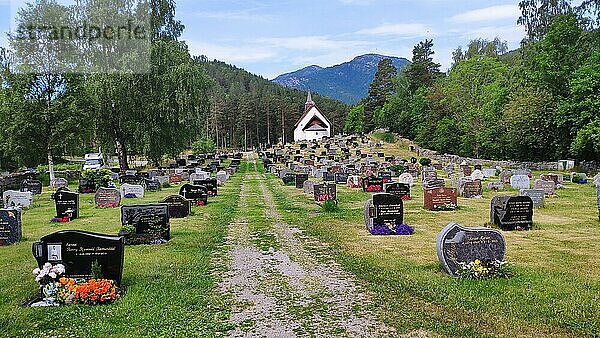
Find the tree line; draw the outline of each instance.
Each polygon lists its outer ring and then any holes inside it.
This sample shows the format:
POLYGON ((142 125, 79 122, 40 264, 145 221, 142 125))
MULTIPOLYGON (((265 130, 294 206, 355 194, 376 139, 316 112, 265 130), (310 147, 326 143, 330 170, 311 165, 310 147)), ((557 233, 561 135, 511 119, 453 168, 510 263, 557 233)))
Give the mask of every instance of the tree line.
POLYGON ((440 65, 433 61, 433 40, 424 40, 414 47, 412 62, 396 76, 396 70, 388 59, 381 61, 367 98, 350 110, 345 126, 346 132, 369 132, 378 128, 387 128, 426 147, 440 152, 479 158, 531 161, 551 160, 574 157, 580 160, 600 160, 600 29, 600 0, 586 0, 579 6, 572 6, 569 0, 527 0, 519 3, 522 14, 517 23, 525 27, 527 34, 518 50, 508 52, 506 43, 497 38, 491 41, 479 39, 470 42, 465 49, 459 47, 454 51, 452 68, 446 73, 440 72, 440 65))
MULTIPOLYGON (((292 139, 294 123, 303 112, 306 93, 280 87, 267 80, 226 64, 191 55, 185 42, 179 40, 185 27, 175 17, 175 0, 80 0, 76 6, 63 5, 54 0, 38 0, 18 11, 16 26, 29 29, 9 36, 11 49, 0 48, 0 168, 34 167, 47 161, 51 172, 54 162, 64 156, 81 155, 101 149, 106 154, 116 154, 121 170, 127 170, 130 156, 141 156, 156 164, 179 155, 194 143, 232 148, 252 147, 292 139), (76 28, 100 21, 116 22, 140 22, 148 28, 148 45, 133 45, 126 39, 89 39, 82 44, 81 40, 56 38, 64 32, 44 29, 29 30, 31 26, 53 27, 69 22, 76 28), (33 31, 35 39, 26 39, 33 31)), ((331 99, 316 97, 317 104, 328 114, 335 128, 342 131, 347 106, 331 99)))

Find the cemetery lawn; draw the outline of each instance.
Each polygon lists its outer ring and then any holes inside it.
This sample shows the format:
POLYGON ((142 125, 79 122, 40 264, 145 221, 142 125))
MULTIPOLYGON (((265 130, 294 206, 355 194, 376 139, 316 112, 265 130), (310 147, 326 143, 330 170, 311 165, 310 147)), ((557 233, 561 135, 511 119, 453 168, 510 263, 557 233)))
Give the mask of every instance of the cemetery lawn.
MULTIPOLYGON (((436 254, 436 237, 448 222, 456 222, 465 226, 489 226, 489 207, 493 192, 485 191, 483 198, 470 200, 459 197, 459 210, 451 212, 431 212, 423 209, 423 193, 419 184, 412 189, 413 200, 404 203, 405 223, 415 227, 416 233, 410 237, 372 236, 366 231, 363 220, 363 207, 370 194, 338 185, 339 213, 325 213, 300 190, 282 185, 281 180, 269 174, 268 185, 286 222, 303 230, 303 236, 315 238, 324 243, 319 256, 329 256, 355 275, 358 282, 371 292, 379 319, 403 333, 427 333, 432 335, 469 337, 490 336, 524 337, 543 336, 600 336, 600 226, 597 213, 595 189, 588 185, 568 184, 556 193, 561 197, 547 199, 545 208, 534 211, 534 230, 529 232, 503 232, 507 242, 507 260, 514 264, 517 276, 509 280, 474 281, 453 279, 443 272, 436 254)), ((500 192, 515 195, 516 191, 500 192)))
MULTIPOLYGON (((230 307, 228 299, 215 292, 216 278, 223 266, 214 262, 221 262, 225 249, 223 245, 227 232, 227 226, 234 218, 238 203, 241 180, 246 167, 242 165, 239 172, 229 180, 225 186, 219 188, 219 196, 210 199, 207 207, 193 207, 194 214, 187 219, 171 219, 171 241, 164 245, 126 247, 122 285, 126 286, 126 295, 112 305, 91 307, 76 305, 50 309, 44 308, 21 308, 23 304, 34 297, 38 288, 31 272, 36 266, 31 250, 32 243, 45 235, 62 230, 82 230, 105 234, 117 234, 120 229, 120 209, 95 209, 92 195, 80 195, 81 217, 71 223, 57 225, 50 222, 55 210, 48 191, 35 197, 34 208, 23 213, 23 241, 14 245, 0 248, 0 336, 15 337, 142 337, 207 337, 230 329, 228 322, 230 307)), ((155 203, 169 195, 178 193, 178 186, 155 193, 146 192, 146 198, 133 201, 125 200, 126 204, 155 203)))

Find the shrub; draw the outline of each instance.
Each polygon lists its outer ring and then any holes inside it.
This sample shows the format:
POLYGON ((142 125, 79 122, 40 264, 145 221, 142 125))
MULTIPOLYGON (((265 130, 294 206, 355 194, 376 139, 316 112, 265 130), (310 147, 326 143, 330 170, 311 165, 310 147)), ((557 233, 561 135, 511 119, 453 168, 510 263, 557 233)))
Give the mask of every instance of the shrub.
POLYGON ((112 182, 112 172, 108 169, 100 169, 96 170, 86 170, 81 173, 82 178, 87 179, 90 183, 94 183, 98 187, 108 187, 112 182))
POLYGON ((216 148, 216 147, 213 141, 209 139, 205 138, 200 138, 200 139, 193 143, 192 146, 192 150, 195 155, 211 153, 215 152, 216 148))
POLYGON ((337 202, 332 200, 327 200, 323 203, 322 208, 323 212, 330 213, 334 213, 339 211, 339 208, 337 202))
POLYGON ((419 164, 424 167, 427 167, 431 165, 432 161, 432 160, 426 157, 424 157, 419 160, 419 164))

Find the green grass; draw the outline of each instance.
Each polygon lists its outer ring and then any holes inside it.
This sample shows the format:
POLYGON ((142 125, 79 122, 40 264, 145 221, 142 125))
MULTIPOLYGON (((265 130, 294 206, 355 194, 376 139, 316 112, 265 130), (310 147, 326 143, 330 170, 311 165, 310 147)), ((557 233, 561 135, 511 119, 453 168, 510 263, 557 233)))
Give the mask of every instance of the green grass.
MULTIPOLYGON (((405 203, 405 222, 416 228, 416 234, 410 237, 382 237, 369 235, 364 227, 362 206, 370 194, 338 186, 339 212, 333 214, 321 212, 308 196, 292 187, 284 187, 276 177, 269 175, 269 186, 286 221, 303 229, 304 235, 315 237, 328 245, 327 254, 356 276, 361 283, 374 294, 376 311, 382 320, 404 333, 422 329, 437 335, 474 337, 487 336, 600 336, 600 326, 600 226, 597 220, 595 191, 592 187, 570 184, 557 192, 561 198, 546 199, 546 207, 534 212, 535 232, 504 232, 507 242, 507 259, 516 266, 517 276, 509 280, 467 281, 450 278, 442 271, 436 255, 435 242, 437 235, 448 222, 455 221, 466 226, 485 226, 489 221, 489 203, 494 193, 486 192, 481 200, 459 198, 460 209, 453 212, 431 212, 423 210, 423 190, 416 186, 412 192, 413 200, 405 203)), ((515 194, 515 191, 506 191, 501 194, 515 194)))
MULTIPOLYGON (((194 207, 195 215, 184 219, 171 219, 172 240, 165 245, 151 246, 126 246, 123 279, 123 283, 127 291, 126 295, 113 305, 92 307, 84 306, 70 306, 48 309, 20 307, 37 293, 37 286, 30 272, 36 264, 31 252, 32 242, 47 234, 62 230, 82 230, 115 235, 120 229, 120 209, 95 209, 92 195, 80 195, 81 218, 67 224, 58 225, 50 223, 55 211, 48 191, 36 197, 34 207, 23 214, 24 241, 0 249, 0 321, 0 336, 19 337, 161 337, 185 336, 210 337, 230 329, 228 322, 230 311, 229 299, 217 293, 215 287, 215 279, 211 273, 215 269, 224 269, 214 260, 222 260, 228 224, 233 221, 237 207, 242 176, 247 168, 245 163, 239 172, 219 190, 219 197, 211 198, 207 207, 194 207)), ((147 193, 143 200, 125 200, 126 204, 155 203, 170 194, 176 194, 178 186, 155 193, 147 193)))

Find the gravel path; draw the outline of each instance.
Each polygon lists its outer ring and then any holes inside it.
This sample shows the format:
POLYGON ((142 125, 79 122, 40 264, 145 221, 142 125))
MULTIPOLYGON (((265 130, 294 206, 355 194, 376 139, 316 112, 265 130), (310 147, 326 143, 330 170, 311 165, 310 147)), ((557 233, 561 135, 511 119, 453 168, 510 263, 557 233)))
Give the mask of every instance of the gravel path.
MULTIPOLYGON (((368 296, 353 282, 353 278, 332 261, 324 263, 318 260, 314 254, 299 237, 300 230, 284 223, 274 203, 272 194, 265 186, 266 177, 255 171, 246 175, 243 181, 237 220, 229 226, 228 248, 229 270, 220 285, 221 291, 231 295, 234 303, 232 315, 230 321, 236 327, 227 334, 232 337, 304 337, 308 336, 331 337, 385 337, 396 336, 395 331, 376 320, 366 308, 370 303, 368 296), (251 229, 248 200, 250 196, 259 197, 265 208, 264 220, 270 225, 267 232, 277 240, 277 248, 262 250, 256 246, 251 229)), ((311 247, 315 245, 313 240, 311 247)))

